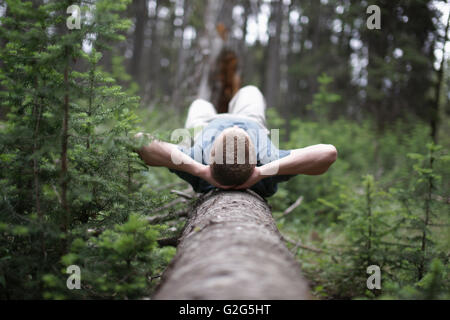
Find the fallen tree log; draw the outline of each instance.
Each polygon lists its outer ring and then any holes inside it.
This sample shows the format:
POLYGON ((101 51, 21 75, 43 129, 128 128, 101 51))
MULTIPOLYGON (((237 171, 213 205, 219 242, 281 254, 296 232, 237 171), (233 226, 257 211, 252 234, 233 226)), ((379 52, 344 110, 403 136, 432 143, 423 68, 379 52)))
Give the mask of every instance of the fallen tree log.
POLYGON ((214 191, 200 198, 190 214, 178 244, 176 255, 162 276, 161 280, 153 299, 310 299, 307 283, 301 275, 299 265, 284 244, 274 221, 268 204, 256 194, 248 191, 214 191))

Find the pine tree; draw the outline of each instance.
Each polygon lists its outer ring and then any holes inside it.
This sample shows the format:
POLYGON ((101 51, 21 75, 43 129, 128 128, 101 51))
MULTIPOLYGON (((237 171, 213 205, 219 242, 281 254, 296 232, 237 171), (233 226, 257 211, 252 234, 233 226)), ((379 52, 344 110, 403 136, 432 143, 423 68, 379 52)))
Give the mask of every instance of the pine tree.
POLYGON ((0 233, 0 297, 5 299, 89 297, 136 297, 150 292, 152 271, 168 259, 159 258, 171 254, 170 250, 157 250, 156 240, 162 228, 143 224, 140 217, 157 200, 149 196, 135 176, 140 169, 137 157, 133 151, 131 137, 137 125, 137 118, 134 111, 138 104, 138 98, 127 95, 99 65, 106 43, 124 39, 118 32, 128 28, 131 23, 118 15, 128 6, 129 0, 100 0, 93 3, 89 1, 48 1, 44 3, 9 0, 7 15, 1 18, 0 37, 6 40, 6 45, 0 49, 0 56, 3 66, 0 72, 2 108, 7 110, 7 121, 0 125, 1 166, 0 233), (66 288, 66 266, 77 263, 85 275, 82 286, 85 290, 79 294, 66 288), (67 8, 74 3, 81 8, 81 29, 66 28, 67 8), (104 280, 110 285, 99 282, 107 266, 112 267, 104 280), (111 285, 120 277, 127 279, 124 284, 111 285), (83 243, 90 245, 81 251, 83 243), (147 269, 143 273, 144 261, 147 269))

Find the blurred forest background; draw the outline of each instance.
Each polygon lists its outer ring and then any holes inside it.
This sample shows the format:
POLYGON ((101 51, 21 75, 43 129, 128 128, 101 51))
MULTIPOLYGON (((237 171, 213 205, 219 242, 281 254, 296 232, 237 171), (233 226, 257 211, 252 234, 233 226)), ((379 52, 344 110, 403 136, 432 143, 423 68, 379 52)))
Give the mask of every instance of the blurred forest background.
POLYGON ((449 299, 450 210, 449 101, 448 44, 450 4, 444 1, 418 0, 403 1, 299 0, 91 0, 69 1, 43 0, 0 0, 0 235, 0 299, 148 299, 176 250, 173 244, 184 223, 190 201, 171 189, 189 192, 188 185, 165 169, 145 167, 132 150, 134 133, 142 130, 167 140, 172 130, 183 126, 189 104, 198 96, 216 30, 224 34, 224 47, 237 53, 241 85, 258 85, 266 97, 269 128, 280 128, 280 149, 297 148, 318 143, 331 143, 338 149, 339 159, 324 176, 299 176, 279 185, 279 193, 268 199, 279 228, 318 299, 449 299), (80 265, 82 290, 67 290, 66 266, 80 265), (367 290, 367 266, 378 265, 381 269, 381 290, 367 290), (367 6, 378 5, 381 10, 381 30, 367 29, 367 6), (81 29, 67 29, 68 7, 74 3, 81 7, 81 29))

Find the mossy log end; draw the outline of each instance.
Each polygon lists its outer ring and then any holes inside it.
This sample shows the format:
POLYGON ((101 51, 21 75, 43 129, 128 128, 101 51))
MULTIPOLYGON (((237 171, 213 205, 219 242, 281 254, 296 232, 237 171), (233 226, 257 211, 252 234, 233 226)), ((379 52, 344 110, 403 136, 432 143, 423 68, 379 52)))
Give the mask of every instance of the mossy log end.
POLYGON ((293 299, 310 299, 308 285, 300 273, 300 266, 283 242, 268 205, 263 199, 254 193, 241 191, 215 191, 200 198, 190 214, 179 243, 176 255, 164 274, 153 298, 158 299, 293 299))

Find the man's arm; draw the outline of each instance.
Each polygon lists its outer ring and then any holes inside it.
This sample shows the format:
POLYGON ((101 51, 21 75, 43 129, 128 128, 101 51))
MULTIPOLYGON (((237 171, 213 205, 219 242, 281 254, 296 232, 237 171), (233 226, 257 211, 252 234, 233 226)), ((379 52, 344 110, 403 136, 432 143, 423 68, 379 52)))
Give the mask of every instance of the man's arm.
POLYGON ((262 176, 269 176, 273 175, 272 172, 276 172, 275 175, 293 175, 299 174, 314 175, 319 175, 325 173, 328 169, 335 161, 337 158, 337 150, 333 145, 325 144, 320 144, 316 145, 310 146, 304 148, 292 150, 290 155, 267 164, 260 167, 262 176), (278 172, 276 169, 278 166, 278 172))
POLYGON ((251 177, 243 184, 235 188, 238 189, 245 189, 250 187, 264 178, 276 175, 295 175, 299 174, 314 175, 324 174, 337 158, 337 150, 333 145, 325 144, 319 144, 303 148, 291 150, 290 155, 266 164, 260 167, 256 167, 251 177))
MULTIPOLYGON (((158 167, 163 166, 168 168, 186 172, 198 176, 204 164, 197 162, 187 155, 178 149, 176 145, 158 140, 153 140, 148 144, 141 147, 137 152, 142 160, 148 165, 158 167)), ((137 133, 134 138, 139 139, 143 137, 144 133, 137 133)))
MULTIPOLYGON (((224 189, 228 189, 234 186, 223 186, 217 183, 212 177, 210 167, 196 161, 178 149, 178 147, 174 144, 156 140, 153 141, 137 150, 136 151, 140 157, 147 165, 159 167, 162 166, 172 169, 186 172, 190 174, 201 178, 214 186, 224 189)), ((139 133, 135 135, 136 140, 143 138, 145 134, 139 133)))

